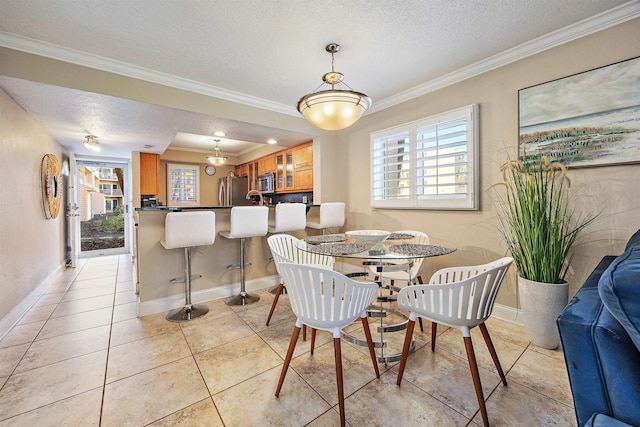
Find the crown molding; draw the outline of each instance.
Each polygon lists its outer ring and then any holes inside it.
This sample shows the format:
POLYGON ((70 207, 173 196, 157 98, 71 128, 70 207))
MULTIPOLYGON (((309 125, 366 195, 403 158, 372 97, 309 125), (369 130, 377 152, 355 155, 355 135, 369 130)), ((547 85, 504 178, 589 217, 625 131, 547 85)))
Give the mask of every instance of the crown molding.
MULTIPOLYGON (((67 48, 47 42, 24 37, 16 34, 0 31, 0 46, 74 64, 167 86, 296 117, 301 117, 296 109, 291 106, 187 79, 160 72, 119 61, 67 48)), ((638 17, 640 16, 640 2, 633 0, 627 3, 587 19, 537 38, 453 72, 374 103, 368 114, 382 110, 418 97, 541 52, 638 17)))
POLYGON ((385 109, 484 73, 569 42, 630 20, 640 17, 640 2, 633 0, 620 6, 587 19, 547 34, 460 69, 420 85, 374 103, 369 113, 385 109))
POLYGON ((167 86, 238 103, 284 114, 298 117, 299 113, 294 107, 245 94, 210 85, 123 62, 53 44, 48 42, 24 37, 16 34, 0 31, 0 46, 78 65, 167 86))

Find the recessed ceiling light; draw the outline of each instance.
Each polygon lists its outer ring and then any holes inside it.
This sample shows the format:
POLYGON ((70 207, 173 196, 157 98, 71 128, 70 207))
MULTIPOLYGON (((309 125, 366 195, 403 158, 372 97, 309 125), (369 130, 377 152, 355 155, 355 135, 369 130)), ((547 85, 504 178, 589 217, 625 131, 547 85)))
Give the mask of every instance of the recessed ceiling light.
POLYGON ((149 149, 153 147, 153 145, 148 144, 144 144, 143 147, 145 149, 149 149))
POLYGON ((277 141, 274 139, 270 139, 266 142, 269 144, 277 144, 277 141))
POLYGON ((225 132, 220 131, 216 131, 215 133, 214 131, 214 136, 221 137, 222 137, 226 136, 225 132))

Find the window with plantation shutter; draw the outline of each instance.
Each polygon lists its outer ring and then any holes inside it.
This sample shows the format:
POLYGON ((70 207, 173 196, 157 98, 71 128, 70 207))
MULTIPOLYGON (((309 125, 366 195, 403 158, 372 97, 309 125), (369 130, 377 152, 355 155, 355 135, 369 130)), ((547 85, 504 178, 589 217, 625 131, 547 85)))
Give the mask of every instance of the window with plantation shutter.
POLYGON ((462 108, 371 134, 372 207, 377 208, 425 209, 478 209, 477 124, 477 104, 462 108))
POLYGON ((199 165, 173 164, 167 164, 167 196, 168 206, 198 206, 200 192, 199 169, 199 165))

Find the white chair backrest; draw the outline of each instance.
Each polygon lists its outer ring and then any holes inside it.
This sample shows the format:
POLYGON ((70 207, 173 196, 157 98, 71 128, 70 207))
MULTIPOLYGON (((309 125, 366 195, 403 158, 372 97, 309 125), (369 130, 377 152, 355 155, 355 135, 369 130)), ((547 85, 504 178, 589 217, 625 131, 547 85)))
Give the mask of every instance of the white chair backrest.
POLYGON ((241 238, 261 236, 266 236, 268 229, 268 208, 265 206, 236 206, 231 209, 230 224, 230 230, 228 234, 229 238, 241 238))
MULTIPOLYGON (((427 234, 423 232, 414 230, 401 230, 399 231, 395 231, 396 233, 409 234, 416 236, 411 243, 414 244, 418 244, 427 245, 431 243, 427 234)), ((411 269, 411 279, 413 280, 419 273, 422 267, 425 258, 417 258, 413 260, 413 265, 411 269)))
POLYGON ((509 256, 487 264, 467 267, 453 267, 440 270, 433 275, 429 285, 415 285, 404 288, 399 292, 397 301, 399 308, 407 310, 442 324, 461 328, 468 333, 468 328, 475 326, 483 322, 491 315, 498 291, 508 269, 514 260, 509 256))
POLYGON ((306 264, 321 265, 326 268, 333 269, 334 261, 333 257, 311 252, 304 251, 298 248, 299 239, 293 236, 286 234, 277 234, 268 237, 267 240, 278 272, 280 275, 279 263, 286 262, 301 264, 306 264))
POLYGON ((165 239, 160 242, 167 249, 190 247, 205 245, 212 245, 215 240, 215 213, 211 211, 197 211, 193 212, 168 212, 165 219, 165 239))
POLYGON ((334 338, 339 338, 341 329, 350 324, 359 317, 366 317, 365 310, 374 300, 378 291, 378 285, 373 282, 357 282, 335 271, 316 266, 283 262, 280 266, 281 273, 285 281, 292 309, 300 322, 317 329, 331 331, 334 338))
POLYGON ((340 227, 344 226, 345 220, 345 202, 328 202, 326 203, 321 203, 320 208, 320 224, 321 228, 329 228, 340 227))
POLYGON ((269 227, 269 231, 273 233, 279 233, 283 232, 304 230, 306 226, 306 205, 302 203, 281 203, 276 205, 275 210, 275 223, 273 227, 269 227))

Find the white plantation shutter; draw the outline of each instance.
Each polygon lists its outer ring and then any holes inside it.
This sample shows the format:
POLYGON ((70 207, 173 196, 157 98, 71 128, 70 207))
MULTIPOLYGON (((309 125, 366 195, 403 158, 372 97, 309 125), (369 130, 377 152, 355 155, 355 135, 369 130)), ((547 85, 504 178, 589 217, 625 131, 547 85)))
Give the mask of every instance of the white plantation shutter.
POLYGON ((167 178, 168 206, 197 206, 199 202, 200 187, 199 176, 199 165, 167 164, 167 178))
POLYGON ((371 133, 372 185, 372 207, 381 208, 457 209, 477 209, 477 183, 478 179, 477 156, 477 104, 462 108, 382 131, 371 133))

